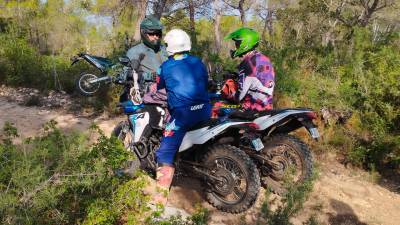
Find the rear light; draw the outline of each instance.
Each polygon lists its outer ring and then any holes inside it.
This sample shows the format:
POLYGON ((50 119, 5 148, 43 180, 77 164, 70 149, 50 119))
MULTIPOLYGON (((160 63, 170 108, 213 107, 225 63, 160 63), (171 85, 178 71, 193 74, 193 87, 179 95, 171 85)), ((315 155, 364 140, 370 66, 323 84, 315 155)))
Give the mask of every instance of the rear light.
POLYGON ((312 120, 317 119, 317 114, 314 112, 307 112, 306 114, 308 118, 310 118, 312 120))

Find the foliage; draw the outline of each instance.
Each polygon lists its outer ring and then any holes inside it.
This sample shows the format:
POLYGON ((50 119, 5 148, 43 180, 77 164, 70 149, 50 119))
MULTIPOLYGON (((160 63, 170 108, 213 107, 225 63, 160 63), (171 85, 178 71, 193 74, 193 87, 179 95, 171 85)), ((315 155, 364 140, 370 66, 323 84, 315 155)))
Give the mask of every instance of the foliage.
POLYGON ((350 42, 338 42, 335 46, 331 45, 306 48, 301 44, 296 43, 297 47, 289 43, 285 47, 261 45, 261 50, 272 59, 276 75, 276 92, 279 97, 277 104, 283 98, 288 97, 291 101, 290 105, 279 104, 280 107, 307 106, 316 109, 327 107, 339 110, 353 112, 352 121, 357 123, 348 124, 346 127, 336 126, 325 128, 323 140, 327 144, 324 148, 343 149, 350 162, 368 168, 382 168, 382 164, 390 164, 398 168, 400 165, 397 160, 400 147, 398 143, 399 133, 400 104, 399 100, 400 87, 397 81, 400 79, 399 54, 398 35, 382 35, 377 42, 373 40, 373 32, 366 28, 356 28, 352 30, 354 38, 350 42))
MULTIPOLYGON (((287 191, 282 199, 281 203, 276 210, 272 211, 270 208, 270 205, 268 201, 264 202, 261 209, 261 217, 256 224, 263 224, 263 221, 270 225, 288 225, 292 224, 289 220, 298 213, 302 208, 310 193, 312 190, 313 182, 318 174, 314 174, 313 178, 308 180, 303 183, 299 185, 295 185, 290 182, 285 182, 285 186, 287 189, 287 191)), ((266 198, 268 200, 268 194, 266 198)))
POLYGON ((181 216, 173 216, 166 220, 164 220, 160 219, 158 215, 162 211, 158 212, 153 212, 153 213, 152 217, 149 217, 147 222, 146 223, 146 224, 151 225, 204 225, 208 224, 209 216, 209 212, 207 209, 200 206, 196 206, 196 211, 190 216, 186 218, 182 218, 181 216))
POLYGON ((89 136, 78 134, 65 135, 57 128, 55 122, 51 121, 44 126, 44 136, 27 139, 22 145, 13 145, 13 138, 17 136, 16 129, 9 124, 5 125, 3 143, 0 148, 2 170, 0 172, 0 219, 3 224, 76 224, 82 222, 86 224, 109 224, 121 219, 129 209, 128 217, 129 221, 139 220, 141 213, 143 213, 146 200, 140 191, 146 183, 141 179, 129 181, 123 177, 116 177, 113 172, 122 166, 125 161, 130 157, 122 145, 115 137, 109 138, 100 133, 97 144, 91 145, 89 141, 89 136))
POLYGON ((60 56, 51 56, 41 55, 36 49, 29 45, 26 39, 20 38, 14 38, 10 35, 4 34, 0 34, 0 64, 0 82, 13 86, 22 86, 35 87, 42 90, 59 89, 61 88, 71 94, 74 90, 74 79, 81 71, 86 69, 88 65, 80 64, 76 67, 70 67, 70 61, 60 56))
POLYGON ((207 224, 209 214, 206 209, 199 207, 193 215, 185 219, 176 216, 164 221, 150 217, 145 219, 152 214, 147 206, 149 196, 143 194, 143 190, 147 183, 143 176, 139 174, 138 178, 132 180, 122 175, 116 175, 115 171, 122 167, 133 156, 126 151, 121 142, 116 137, 106 138, 96 125, 92 127, 90 136, 76 133, 66 135, 57 128, 55 121, 50 121, 44 127, 44 136, 25 139, 22 145, 13 144, 14 138, 18 137, 18 132, 10 123, 6 123, 3 130, 4 135, 0 149, 0 164, 2 168, 0 172, 0 220, 2 224, 82 224, 86 225, 127 224, 153 224, 200 225, 207 224), (92 144, 90 140, 98 136, 96 143, 92 144))

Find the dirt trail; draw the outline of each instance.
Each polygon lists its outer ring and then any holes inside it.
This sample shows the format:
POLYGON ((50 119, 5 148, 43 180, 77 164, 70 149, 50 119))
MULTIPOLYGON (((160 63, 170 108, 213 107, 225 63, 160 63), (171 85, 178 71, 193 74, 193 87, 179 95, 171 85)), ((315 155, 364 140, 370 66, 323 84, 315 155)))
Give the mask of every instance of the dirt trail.
MULTIPOLYGON (((341 164, 337 163, 333 156, 326 155, 321 159, 317 159, 320 169, 320 176, 316 182, 310 198, 306 203, 305 208, 291 221, 295 224, 303 224, 311 215, 315 215, 321 224, 371 224, 396 225, 400 224, 400 195, 370 181, 370 176, 367 172, 346 169, 341 164)), ((0 97, 0 128, 2 128, 6 121, 12 122, 17 127, 22 138, 37 135, 40 131, 44 123, 52 119, 58 122, 59 127, 68 131, 73 130, 86 130, 94 121, 108 136, 116 124, 125 117, 120 117, 111 119, 104 115, 94 118, 85 118, 60 110, 53 110, 34 107, 24 107, 0 97)), ((243 220, 250 224, 255 224, 262 203, 264 199, 264 194, 260 194, 255 206, 246 212, 238 215, 227 214, 216 210, 203 200, 201 184, 194 180, 183 178, 174 182, 170 197, 170 205, 184 209, 189 212, 193 212, 197 203, 209 209, 211 213, 211 219, 210 224, 240 224, 243 220)), ((279 196, 270 195, 271 201, 279 196)))
POLYGON ((124 117, 108 118, 108 115, 103 115, 93 118, 76 115, 61 109, 51 109, 40 107, 25 107, 9 101, 5 98, 0 96, 0 127, 1 131, 6 122, 10 122, 17 128, 21 138, 31 137, 39 134, 42 130, 42 126, 47 122, 51 120, 55 120, 58 127, 66 131, 70 131, 75 130, 80 131, 84 131, 88 129, 92 123, 96 123, 108 136, 116 124, 120 121, 124 119, 124 117))

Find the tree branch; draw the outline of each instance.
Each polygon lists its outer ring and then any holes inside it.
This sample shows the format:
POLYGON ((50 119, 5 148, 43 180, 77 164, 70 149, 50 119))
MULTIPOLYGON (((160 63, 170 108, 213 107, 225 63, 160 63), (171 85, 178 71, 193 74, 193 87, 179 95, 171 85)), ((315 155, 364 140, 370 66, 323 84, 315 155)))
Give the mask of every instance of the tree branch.
POLYGON ((23 196, 19 199, 19 202, 26 203, 31 199, 33 198, 35 194, 44 189, 49 185, 52 184, 56 184, 60 182, 60 177, 75 177, 94 176, 98 176, 102 174, 100 173, 91 173, 67 174, 63 174, 55 173, 45 181, 41 183, 33 190, 32 191, 25 194, 24 192, 23 196))

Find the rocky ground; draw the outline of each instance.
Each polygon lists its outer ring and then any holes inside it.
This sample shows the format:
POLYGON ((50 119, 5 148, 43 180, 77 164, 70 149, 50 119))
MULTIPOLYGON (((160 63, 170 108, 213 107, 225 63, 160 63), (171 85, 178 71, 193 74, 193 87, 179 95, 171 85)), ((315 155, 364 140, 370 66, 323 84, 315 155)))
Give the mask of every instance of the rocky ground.
MULTIPOLYGON (((372 174, 356 169, 349 169, 338 163, 334 154, 325 153, 315 157, 315 161, 318 166, 319 177, 315 183, 313 191, 304 208, 292 221, 295 224, 302 224, 313 216, 322 224, 348 225, 353 224, 372 224, 395 225, 400 224, 400 186, 382 178, 378 183, 372 174)), ((106 114, 94 115, 84 114, 74 100, 64 93, 50 92, 45 94, 36 90, 23 88, 15 89, 2 86, 0 90, 0 128, 8 121, 12 123, 17 127, 22 139, 39 134, 44 123, 52 119, 58 122, 58 126, 67 131, 75 130, 84 131, 94 122, 107 134, 110 134, 114 126, 125 117, 110 117, 106 114)), ((204 201, 201 184, 194 180, 183 178, 175 181, 171 190, 170 205, 176 208, 183 209, 190 213, 194 212, 196 204, 209 208, 211 216, 210 224, 243 224, 241 223, 253 224, 257 221, 262 203, 265 199, 264 190, 260 194, 255 206, 244 213, 236 215, 224 213, 217 210, 204 201)), ((270 195, 268 201, 272 202, 279 200, 279 196, 270 195)))

